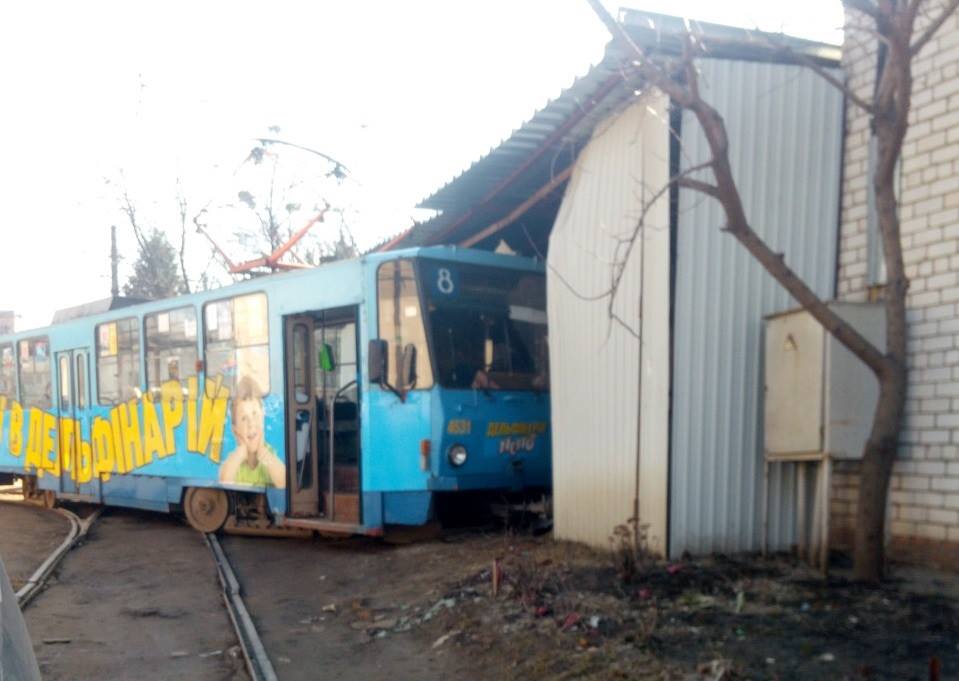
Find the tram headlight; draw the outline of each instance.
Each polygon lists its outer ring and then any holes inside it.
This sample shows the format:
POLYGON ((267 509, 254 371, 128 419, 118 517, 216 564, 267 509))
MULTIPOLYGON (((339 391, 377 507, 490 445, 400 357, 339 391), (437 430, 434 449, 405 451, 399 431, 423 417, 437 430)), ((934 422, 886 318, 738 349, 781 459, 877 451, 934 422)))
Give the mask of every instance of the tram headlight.
POLYGON ((468 453, 466 447, 460 444, 453 444, 448 451, 448 461, 455 467, 461 466, 467 461, 468 453))

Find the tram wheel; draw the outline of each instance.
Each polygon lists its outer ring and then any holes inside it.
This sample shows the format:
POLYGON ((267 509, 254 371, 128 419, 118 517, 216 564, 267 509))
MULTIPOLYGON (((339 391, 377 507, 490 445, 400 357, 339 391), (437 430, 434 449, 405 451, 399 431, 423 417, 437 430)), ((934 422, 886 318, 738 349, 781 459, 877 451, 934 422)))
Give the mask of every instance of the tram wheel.
POLYGON ((187 521, 195 529, 204 533, 213 533, 222 528, 228 518, 230 510, 227 494, 222 490, 210 488, 188 488, 184 498, 183 506, 187 521))

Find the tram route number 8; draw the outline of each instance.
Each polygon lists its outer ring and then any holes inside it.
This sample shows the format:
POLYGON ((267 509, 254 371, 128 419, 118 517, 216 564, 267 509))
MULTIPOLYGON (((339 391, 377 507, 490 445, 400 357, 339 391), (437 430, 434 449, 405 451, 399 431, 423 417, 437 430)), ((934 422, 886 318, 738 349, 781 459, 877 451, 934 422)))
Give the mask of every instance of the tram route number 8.
POLYGON ((450 269, 445 267, 441 267, 437 269, 436 287, 438 292, 444 295, 452 295, 455 291, 456 288, 452 273, 450 269))

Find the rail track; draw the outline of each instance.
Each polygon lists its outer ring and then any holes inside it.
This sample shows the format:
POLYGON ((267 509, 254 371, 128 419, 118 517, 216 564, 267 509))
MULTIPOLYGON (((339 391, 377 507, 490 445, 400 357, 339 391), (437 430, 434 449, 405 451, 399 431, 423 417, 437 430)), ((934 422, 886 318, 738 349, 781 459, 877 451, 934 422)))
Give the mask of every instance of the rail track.
POLYGON ((204 534, 207 545, 211 551, 216 565, 225 603, 246 661, 247 668, 252 681, 277 681, 277 675, 242 598, 242 590, 227 556, 215 534, 204 534))
POLYGON ((25 504, 58 514, 66 518, 70 525, 70 529, 66 538, 51 552, 18 590, 15 594, 20 608, 24 609, 41 590, 54 570, 70 550, 85 537, 102 512, 102 508, 97 508, 85 519, 66 509, 27 502, 2 497, 13 495, 6 491, 0 498, 0 503, 25 504))

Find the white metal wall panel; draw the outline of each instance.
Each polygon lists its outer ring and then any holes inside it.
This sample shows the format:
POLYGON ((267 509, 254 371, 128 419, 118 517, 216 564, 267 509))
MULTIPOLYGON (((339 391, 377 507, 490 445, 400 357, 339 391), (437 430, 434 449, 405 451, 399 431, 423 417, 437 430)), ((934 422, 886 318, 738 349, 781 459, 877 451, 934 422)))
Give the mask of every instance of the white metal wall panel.
MULTIPOLYGON (((788 295, 731 236, 720 231, 724 219, 717 202, 685 189, 680 192, 676 270, 670 489, 670 554, 745 551, 760 547, 761 497, 762 322, 765 315, 796 306, 788 295)), ((731 161, 751 224, 821 296, 830 297, 834 290, 842 113, 840 94, 809 70, 794 66, 706 59, 700 64, 703 95, 723 115, 729 132, 731 161)), ((785 548, 795 541, 794 473, 789 467, 775 473, 771 482, 770 547, 785 548)), ((708 149, 694 118, 686 113, 682 125, 682 164, 687 167, 708 159, 708 149)))
POLYGON ((613 528, 633 517, 638 475, 649 493, 642 495, 640 513, 643 523, 648 523, 652 547, 665 551, 668 415, 668 292, 669 272, 668 203, 664 195, 647 214, 646 238, 634 248, 626 267, 613 309, 632 332, 611 320, 603 293, 609 289, 613 263, 623 248, 622 239, 632 231, 650 194, 666 184, 668 177, 668 134, 663 97, 638 101, 621 113, 601 123, 577 161, 550 239, 547 279, 550 345, 555 534, 560 537, 607 548, 613 528), (649 413, 644 415, 642 467, 637 471, 637 447, 641 348, 635 333, 640 329, 640 295, 645 288, 657 299, 644 301, 643 394, 649 413))

